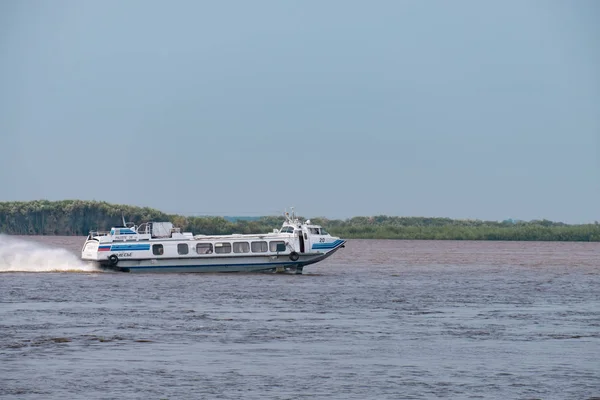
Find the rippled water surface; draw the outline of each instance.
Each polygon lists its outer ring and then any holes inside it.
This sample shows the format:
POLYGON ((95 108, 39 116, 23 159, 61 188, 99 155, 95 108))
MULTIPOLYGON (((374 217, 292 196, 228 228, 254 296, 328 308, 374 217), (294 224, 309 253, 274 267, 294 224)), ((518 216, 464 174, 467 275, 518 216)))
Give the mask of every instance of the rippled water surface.
POLYGON ((99 399, 126 398, 144 399, 217 398, 272 399, 323 398, 348 399, 432 399, 436 398, 531 399, 589 399, 600 395, 600 243, 483 242, 350 240, 344 249, 322 263, 305 268, 305 275, 253 274, 133 274, 101 272, 77 260, 83 237, 0 237, 0 335, 0 399, 99 399))

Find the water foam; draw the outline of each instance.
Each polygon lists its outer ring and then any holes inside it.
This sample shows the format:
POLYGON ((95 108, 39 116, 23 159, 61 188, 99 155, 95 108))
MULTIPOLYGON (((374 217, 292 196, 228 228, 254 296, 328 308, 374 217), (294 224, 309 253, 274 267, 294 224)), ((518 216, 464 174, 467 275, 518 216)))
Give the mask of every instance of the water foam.
POLYGON ((65 249, 59 248, 51 248, 38 242, 24 240, 0 234, 0 273, 5 272, 100 272, 102 270, 92 264, 82 262, 77 256, 65 249))

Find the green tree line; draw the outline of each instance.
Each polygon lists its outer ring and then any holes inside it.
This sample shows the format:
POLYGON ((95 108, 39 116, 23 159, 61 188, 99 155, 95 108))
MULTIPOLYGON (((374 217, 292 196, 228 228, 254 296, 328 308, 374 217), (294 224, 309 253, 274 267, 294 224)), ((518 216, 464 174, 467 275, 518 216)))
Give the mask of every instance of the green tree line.
MULTIPOLYGON (((222 217, 196 217, 168 214, 152 208, 115 204, 97 201, 66 200, 53 202, 45 200, 24 202, 0 202, 0 233, 23 235, 87 235, 90 230, 107 230, 114 226, 122 225, 122 215, 128 221, 139 223, 147 221, 169 221, 184 230, 199 234, 262 233, 280 227, 284 216, 267 216, 254 219, 239 219, 232 221, 222 217)), ((600 227, 599 223, 573 225, 545 220, 521 221, 509 221, 455 220, 447 218, 373 216, 371 217, 356 217, 344 220, 332 220, 325 218, 311 218, 313 222, 321 225, 334 235, 350 239, 368 238, 379 239, 457 240, 562 241, 600 241, 600 227)))

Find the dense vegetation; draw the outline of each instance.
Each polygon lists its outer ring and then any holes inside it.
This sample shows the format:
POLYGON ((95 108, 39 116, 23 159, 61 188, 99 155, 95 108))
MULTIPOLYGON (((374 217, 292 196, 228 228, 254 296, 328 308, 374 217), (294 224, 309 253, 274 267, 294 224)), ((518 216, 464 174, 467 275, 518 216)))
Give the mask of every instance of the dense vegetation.
POLYGON ((455 220, 444 218, 399 217, 378 216, 374 217, 357 217, 343 221, 336 221, 320 220, 319 222, 328 227, 330 231, 347 238, 379 238, 437 240, 498 240, 521 241, 600 241, 600 227, 598 223, 593 224, 571 225, 546 220, 522 221, 506 221, 502 222, 474 220, 455 220))
MULTIPOLYGON (((21 235, 86 235, 91 230, 107 230, 112 226, 121 225, 123 216, 129 221, 139 223, 150 220, 159 221, 171 221, 177 226, 197 234, 253 233, 268 232, 282 224, 283 217, 270 216, 253 219, 242 218, 234 219, 227 219, 223 217, 189 217, 178 215, 169 215, 154 209, 92 201, 68 200, 53 202, 42 200, 27 202, 0 202, 0 232, 21 235)), ((323 218, 311 218, 314 222, 323 226, 332 234, 346 238, 411 239, 456 240, 501 240, 582 241, 600 241, 600 224, 592 224, 572 225, 544 220, 524 222, 504 221, 456 220, 442 218, 373 216, 375 217, 356 217, 345 220, 331 220, 323 218)))

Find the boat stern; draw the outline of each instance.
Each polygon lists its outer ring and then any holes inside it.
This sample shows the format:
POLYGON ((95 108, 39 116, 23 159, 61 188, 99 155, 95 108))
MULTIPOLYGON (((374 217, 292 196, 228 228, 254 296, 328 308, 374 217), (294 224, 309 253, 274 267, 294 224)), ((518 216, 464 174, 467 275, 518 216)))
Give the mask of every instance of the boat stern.
POLYGON ((81 259, 87 261, 100 261, 99 252, 100 243, 96 240, 88 240, 84 244, 81 255, 81 259))

